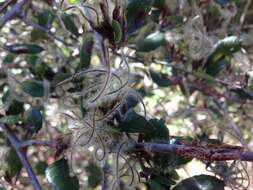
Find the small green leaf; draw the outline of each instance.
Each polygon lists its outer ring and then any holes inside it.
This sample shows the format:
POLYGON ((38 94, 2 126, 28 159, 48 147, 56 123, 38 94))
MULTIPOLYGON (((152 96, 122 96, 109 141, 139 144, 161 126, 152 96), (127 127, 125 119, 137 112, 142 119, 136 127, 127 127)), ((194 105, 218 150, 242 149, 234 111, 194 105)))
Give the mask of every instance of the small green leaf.
POLYGON ((69 15, 70 14, 63 13, 61 17, 64 24, 67 30, 76 36, 79 36, 79 34, 77 26, 76 27, 75 23, 73 19, 73 16, 69 15))
POLYGON ((134 111, 131 108, 125 115, 122 122, 120 124, 120 130, 125 132, 132 133, 142 133, 144 134, 149 133, 153 131, 153 126, 142 116, 138 114, 134 111))
POLYGON ((7 155, 5 159, 4 168, 6 175, 11 177, 11 178, 15 176, 22 168, 22 164, 15 150, 14 149, 10 149, 10 150, 7 155))
POLYGON ((20 120, 21 122, 21 120, 20 116, 14 115, 8 115, 0 118, 0 123, 2 123, 10 125, 14 125, 18 123, 20 120))
POLYGON ((230 56, 234 53, 239 51, 240 50, 242 46, 242 42, 241 41, 238 37, 234 36, 229 36, 231 37, 227 37, 217 42, 214 47, 212 52, 208 58, 207 63, 205 66, 206 70, 207 73, 213 76, 217 75, 223 69, 230 63, 226 62, 225 58, 230 56))
POLYGON ((103 179, 103 174, 100 167, 95 164, 96 163, 91 162, 86 168, 86 170, 88 174, 88 186, 92 188, 96 188, 100 183, 101 185, 102 177, 103 179))
POLYGON ((116 20, 114 20, 112 21, 112 25, 114 32, 114 40, 116 44, 120 43, 122 38, 122 32, 120 23, 116 20))
POLYGON ((154 50, 159 47, 165 42, 165 38, 164 33, 159 32, 155 32, 151 34, 150 34, 143 40, 139 42, 136 46, 137 46, 137 50, 141 52, 148 52, 154 50))
POLYGON ((45 32, 38 29, 34 29, 32 30, 30 36, 31 34, 31 41, 34 42, 45 39, 47 39, 47 33, 45 33, 45 32))
POLYGON ((44 49, 38 45, 34 44, 14 44, 12 45, 5 45, 3 48, 8 51, 15 54, 36 54, 41 52, 45 50, 44 49))
POLYGON ((6 64, 13 64, 14 63, 14 59, 17 57, 13 54, 7 54, 3 60, 3 63, 6 64))
POLYGON ((171 85, 172 84, 171 80, 170 80, 168 75, 163 73, 158 73, 152 70, 150 70, 150 74, 153 81, 154 82, 159 86, 162 87, 167 87, 171 85))
POLYGON ((37 81, 33 80, 27 80, 23 82, 22 81, 21 88, 25 93, 26 93, 34 97, 43 97, 44 95, 44 88, 42 82, 37 81))
POLYGON ((37 108, 31 108, 33 109, 29 110, 27 120, 28 124, 30 124, 32 129, 34 132, 38 132, 42 127, 43 119, 42 115, 39 109, 37 108))
POLYGON ((51 12, 53 11, 47 10, 46 9, 44 10, 37 16, 38 22, 39 25, 47 27, 47 26, 51 25, 55 17, 55 15, 51 12))
POLYGON ((69 0, 67 1, 71 4, 76 4, 81 0, 69 0))
POLYGON ((6 106, 6 114, 11 115, 17 115, 23 112, 24 110, 24 106, 23 108, 24 103, 12 98, 9 90, 7 91, 3 94, 2 101, 6 106))
POLYGON ((52 164, 48 167, 47 168, 45 174, 46 172, 46 177, 51 186, 52 186, 53 190, 79 190, 79 184, 78 179, 76 176, 72 177, 70 176, 69 171, 69 167, 66 159, 61 159, 52 164))
POLYGON ((83 42, 80 52, 80 64, 78 66, 79 71, 80 69, 87 68, 85 69, 89 68, 92 54, 92 52, 94 44, 94 39, 92 34, 90 32, 89 34, 85 34, 84 39, 83 37, 83 42))
POLYGON ((213 176, 205 175, 198 175, 200 176, 196 176, 188 178, 183 180, 172 189, 174 190, 225 190, 224 187, 225 185, 223 181, 213 176))

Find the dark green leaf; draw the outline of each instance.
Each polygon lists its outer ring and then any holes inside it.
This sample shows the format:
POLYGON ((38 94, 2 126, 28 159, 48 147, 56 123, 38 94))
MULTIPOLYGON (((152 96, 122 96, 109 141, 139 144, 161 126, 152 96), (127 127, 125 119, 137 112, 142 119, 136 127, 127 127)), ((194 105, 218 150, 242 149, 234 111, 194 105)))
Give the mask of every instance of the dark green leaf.
POLYGON ((141 52, 148 52, 154 50, 160 46, 165 42, 165 38, 164 33, 159 32, 155 32, 151 34, 150 34, 143 40, 137 43, 139 44, 135 45, 137 46, 137 50, 141 52))
POLYGON ((208 60, 206 66, 206 72, 211 75, 213 76, 215 75, 224 68, 224 63, 226 67, 227 64, 228 64, 224 59, 229 56, 230 56, 234 53, 239 51, 240 50, 242 46, 242 42, 241 41, 238 37, 234 36, 230 36, 230 37, 225 38, 217 42, 214 47, 212 52, 208 58, 208 60))
POLYGON ((127 32, 130 33, 131 33, 135 31, 142 26, 145 21, 147 17, 148 13, 152 7, 153 3, 153 0, 130 0, 127 6, 126 12, 127 28, 127 32))
POLYGON ((15 176, 22 168, 22 163, 21 163, 19 158, 15 150, 14 149, 10 149, 10 150, 7 155, 5 159, 5 164, 4 166, 6 175, 11 177, 11 178, 15 176))
POLYGON ((168 141, 169 139, 169 131, 163 120, 154 119, 150 119, 149 122, 152 126, 153 130, 152 129, 151 133, 147 133, 147 135, 145 135, 145 136, 148 142, 149 141, 154 141, 159 140, 168 141))
POLYGON ((3 60, 3 63, 6 64, 13 64, 14 62, 14 60, 16 56, 13 54, 7 54, 3 60))
POLYGON ((170 80, 168 75, 162 73, 158 73, 152 70, 150 70, 150 74, 152 78, 153 82, 154 82, 159 86, 163 87, 167 87, 171 85, 172 84, 171 80, 170 80))
POLYGON ((80 52, 80 64, 78 65, 78 69, 89 68, 92 54, 92 51, 94 43, 93 35, 89 33, 84 36, 83 42, 80 52))
POLYGON ((31 32, 31 41, 34 42, 45 39, 47 39, 47 33, 38 29, 33 29, 31 32))
POLYGON ((88 174, 88 186, 92 188, 96 188, 99 184, 100 186, 103 176, 103 174, 100 167, 95 164, 96 163, 91 162, 86 168, 86 170, 88 174))
POLYGON ((80 36, 79 35, 78 29, 74 22, 73 18, 74 17, 68 14, 64 13, 63 13, 61 17, 64 24, 67 30, 76 36, 80 36))
POLYGON ((38 132, 42 127, 43 119, 42 115, 39 109, 37 108, 31 108, 33 109, 29 110, 27 118, 28 125, 29 123, 31 127, 34 132, 38 132))
POLYGON ((150 190, 159 190, 157 189, 162 190, 166 190, 166 187, 164 187, 159 183, 152 179, 150 179, 147 183, 149 187, 150 190))
POLYGON ((3 48, 8 51, 15 54, 36 54, 42 52, 44 49, 38 45, 34 44, 15 44, 11 45, 5 45, 3 48))
POLYGON ((34 97, 43 97, 44 95, 44 88, 42 82, 37 81, 33 80, 27 80, 23 82, 22 81, 21 87, 24 92, 34 97))
POLYGON ((37 16, 38 22, 39 25, 47 27, 51 25, 55 17, 55 15, 51 12, 53 11, 48 10, 44 10, 37 16))
POLYGON ((116 44, 120 43, 122 38, 122 32, 120 23, 116 20, 114 20, 112 21, 112 25, 114 32, 114 40, 116 44))
POLYGON ((153 6, 159 9, 161 9, 165 8, 165 0, 154 0, 153 6))
POLYGON ((223 181, 213 176, 205 175, 198 175, 200 176, 196 176, 185 179, 180 182, 177 186, 172 189, 174 190, 224 190, 224 187, 225 185, 223 181))
POLYGON ((12 125, 17 124, 20 120, 21 122, 21 120, 20 116, 14 115, 8 115, 0 118, 0 123, 9 124, 7 125, 12 125))
POLYGON ((48 181, 54 190, 79 190, 79 183, 77 177, 71 177, 69 173, 69 167, 66 159, 61 159, 52 164, 48 167, 47 168, 45 174, 46 172, 46 177, 48 181))
POLYGON ((142 133, 144 134, 149 133, 153 131, 153 126, 142 116, 138 114, 134 111, 133 110, 129 110, 125 115, 122 122, 120 124, 120 130, 125 131, 123 132, 134 133, 142 133))
POLYGON ((3 102, 6 106, 6 114, 11 115, 17 115, 23 112, 24 110, 24 106, 23 108, 24 103, 12 98, 9 90, 7 91, 3 94, 2 100, 3 102))
POLYGON ((44 175, 47 167, 48 167, 47 163, 43 161, 38 161, 40 162, 36 163, 35 168, 36 173, 39 175, 44 175))

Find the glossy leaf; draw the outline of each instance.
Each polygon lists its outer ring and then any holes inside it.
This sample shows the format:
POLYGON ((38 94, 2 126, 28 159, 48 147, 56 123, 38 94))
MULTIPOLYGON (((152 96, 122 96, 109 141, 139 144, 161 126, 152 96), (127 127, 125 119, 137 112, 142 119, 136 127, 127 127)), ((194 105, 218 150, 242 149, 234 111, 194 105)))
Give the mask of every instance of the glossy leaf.
POLYGON ((138 44, 136 46, 137 50, 141 52, 148 52, 156 49, 161 46, 165 42, 165 38, 164 33, 159 32, 155 32, 151 34, 150 34, 142 41, 138 42, 138 44))
POLYGON ((172 189, 174 190, 225 190, 224 187, 225 185, 223 181, 213 176, 205 175, 198 175, 200 176, 196 176, 188 178, 183 180, 172 189))
POLYGON ((46 172, 46 177, 51 186, 52 186, 53 190, 79 190, 79 183, 77 177, 71 177, 69 173, 69 167, 67 161, 68 160, 62 159, 55 162, 48 167, 47 168, 45 174, 46 172))
POLYGON ((120 23, 116 20, 114 20, 112 21, 112 25, 114 32, 114 40, 116 44, 120 43, 122 38, 122 32, 120 23))
POLYGON ((44 49, 38 45, 34 44, 14 44, 12 45, 5 45, 3 48, 8 51, 15 54, 36 54, 41 52, 45 50, 44 49))
POLYGON ((238 37, 234 36, 230 36, 230 37, 225 38, 217 42, 214 47, 212 52, 208 58, 206 66, 206 72, 211 75, 213 76, 217 75, 220 71, 224 69, 226 67, 223 65, 227 65, 225 58, 228 56, 230 56, 234 53, 239 51, 240 50, 242 46, 242 42, 241 41, 238 37))
POLYGON ((44 88, 42 82, 37 81, 33 80, 27 80, 21 83, 21 89, 26 93, 34 97, 43 97, 44 95, 44 88))
POLYGON ((37 132, 42 128, 43 118, 41 113, 39 109, 37 108, 31 108, 33 109, 29 110, 27 118, 27 121, 31 128, 33 132, 37 132))

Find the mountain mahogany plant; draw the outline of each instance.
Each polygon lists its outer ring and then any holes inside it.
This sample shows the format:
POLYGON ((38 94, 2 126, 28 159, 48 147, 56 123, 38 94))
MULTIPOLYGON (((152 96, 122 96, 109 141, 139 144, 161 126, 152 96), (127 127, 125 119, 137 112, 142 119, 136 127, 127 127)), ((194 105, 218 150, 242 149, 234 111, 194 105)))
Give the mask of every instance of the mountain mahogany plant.
POLYGON ((251 0, 201 0, 53 0, 0 0, 0 96, 1 100, 0 117, 0 190, 14 189, 57 190, 102 189, 130 190, 134 189, 161 190, 223 190, 227 189, 242 190, 251 189, 251 164, 253 160, 252 143, 252 106, 253 102, 252 73, 252 17, 253 6, 251 0))

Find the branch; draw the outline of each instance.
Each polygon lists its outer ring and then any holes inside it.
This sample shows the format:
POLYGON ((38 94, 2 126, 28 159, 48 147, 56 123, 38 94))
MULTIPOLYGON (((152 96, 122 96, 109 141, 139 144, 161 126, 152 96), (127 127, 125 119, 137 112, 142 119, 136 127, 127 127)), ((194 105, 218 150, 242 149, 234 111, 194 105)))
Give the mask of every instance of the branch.
POLYGON ((8 139, 15 150, 19 158, 22 163, 23 166, 26 170, 28 174, 32 184, 33 185, 35 190, 42 190, 42 189, 36 176, 34 173, 32 168, 25 153, 23 152, 22 148, 21 143, 14 133, 11 130, 8 126, 4 125, 0 125, 0 129, 1 127, 5 135, 8 139))
POLYGON ((192 143, 172 144, 149 143, 137 143, 133 145, 132 150, 135 151, 142 151, 150 153, 173 154, 177 154, 175 155, 191 158, 196 158, 200 160, 207 161, 220 161, 237 160, 253 162, 253 152, 249 151, 245 151, 244 152, 243 147, 238 146, 234 146, 225 144, 221 145, 201 145, 192 143))
POLYGON ((0 19, 0 29, 10 20, 11 20, 15 17, 19 16, 21 14, 23 6, 25 5, 28 0, 19 0, 10 10, 6 12, 6 14, 2 17, 0 19))
POLYGON ((104 164, 102 170, 103 168, 103 175, 102 186, 101 190, 106 190, 110 189, 107 187, 109 186, 108 183, 108 176, 110 172, 110 168, 109 164, 107 160, 105 160, 104 164))

